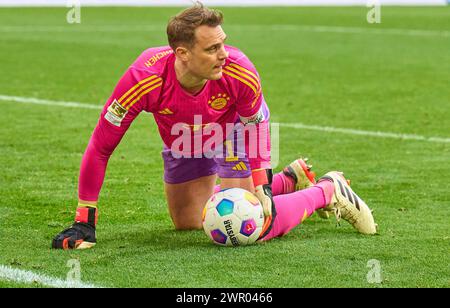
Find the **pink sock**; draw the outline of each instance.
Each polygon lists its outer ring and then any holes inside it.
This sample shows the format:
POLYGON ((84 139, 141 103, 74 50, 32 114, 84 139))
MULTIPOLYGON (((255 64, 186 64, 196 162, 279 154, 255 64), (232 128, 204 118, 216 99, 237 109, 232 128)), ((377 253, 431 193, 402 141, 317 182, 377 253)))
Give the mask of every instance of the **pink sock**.
MULTIPOLYGON (((274 196, 291 193, 295 191, 295 183, 293 179, 285 175, 281 172, 282 173, 275 174, 273 178, 272 188, 272 192, 273 196, 274 196)), ((215 194, 221 190, 220 185, 216 185, 214 191, 215 194)))
POLYGON ((277 215, 273 223, 271 231, 263 239, 264 241, 285 235, 295 227, 303 222, 306 218, 310 216, 318 209, 325 207, 328 203, 323 188, 317 185, 303 190, 288 194, 275 196, 274 201, 276 207, 277 215))
POLYGON ((318 183, 315 185, 322 188, 323 190, 324 196, 326 200, 326 203, 327 205, 331 203, 331 200, 334 193, 334 183, 329 180, 323 180, 318 183))
POLYGON ((284 173, 280 172, 282 173, 275 174, 273 177, 272 190, 273 196, 276 196, 291 193, 295 191, 295 183, 293 179, 287 176, 284 173))

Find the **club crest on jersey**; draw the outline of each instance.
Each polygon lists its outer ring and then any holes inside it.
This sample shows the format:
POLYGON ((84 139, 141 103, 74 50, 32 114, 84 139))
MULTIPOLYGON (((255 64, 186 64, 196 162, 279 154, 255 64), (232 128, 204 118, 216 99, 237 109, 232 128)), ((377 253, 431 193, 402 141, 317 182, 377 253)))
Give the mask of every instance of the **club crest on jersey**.
POLYGON ((114 100, 112 104, 108 107, 107 112, 105 115, 105 119, 114 125, 120 127, 122 121, 125 117, 128 112, 117 100, 114 100))
POLYGON ((210 100, 208 101, 208 105, 215 110, 220 110, 224 109, 227 105, 230 98, 226 93, 221 93, 216 96, 212 96, 210 100))

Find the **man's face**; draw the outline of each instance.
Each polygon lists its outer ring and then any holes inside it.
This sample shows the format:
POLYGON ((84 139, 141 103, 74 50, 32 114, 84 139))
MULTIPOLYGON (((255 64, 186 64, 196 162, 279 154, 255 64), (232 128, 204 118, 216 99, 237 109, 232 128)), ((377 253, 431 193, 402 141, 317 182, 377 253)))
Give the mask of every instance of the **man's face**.
POLYGON ((196 29, 195 33, 196 41, 193 47, 189 49, 189 55, 187 63, 188 68, 192 74, 202 79, 217 80, 222 77, 222 67, 225 63, 225 59, 228 57, 228 53, 225 49, 224 43, 227 37, 221 26, 213 27, 205 26, 201 26, 196 29))

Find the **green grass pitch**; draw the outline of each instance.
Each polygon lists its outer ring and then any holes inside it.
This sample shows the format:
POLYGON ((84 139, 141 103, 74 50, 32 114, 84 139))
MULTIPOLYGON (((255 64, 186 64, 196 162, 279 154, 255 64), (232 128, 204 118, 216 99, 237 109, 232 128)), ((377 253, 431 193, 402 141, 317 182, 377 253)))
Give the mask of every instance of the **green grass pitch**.
MULTIPOLYGON (((382 24, 367 24, 367 8, 348 8, 224 8, 225 20, 224 28, 229 37, 228 43, 242 49, 255 64, 261 76, 265 95, 272 112, 272 121, 444 138, 435 142, 376 137, 280 127, 280 164, 275 171, 301 155, 310 157, 318 175, 334 169, 345 171, 355 189, 375 211, 374 215, 380 226, 379 235, 371 237, 359 235, 345 222, 337 229, 334 218, 326 222, 315 215, 285 237, 253 246, 229 249, 213 245, 202 231, 177 232, 173 228, 163 196, 161 142, 151 116, 144 114, 138 118, 111 159, 101 196, 97 246, 89 251, 54 251, 50 249, 51 238, 73 221, 77 197, 77 184, 80 160, 99 115, 99 110, 23 104, 1 99, 0 158, 0 264, 65 280, 68 271, 67 260, 80 260, 83 281, 104 287, 450 287, 450 281, 450 87, 450 7, 420 8, 382 7, 382 24), (374 285, 368 282, 368 262, 373 259, 380 261, 382 282, 374 285)), ((125 70, 145 48, 166 44, 165 24, 179 8, 81 8, 81 24, 69 25, 66 21, 67 8, 25 9, 4 9, 0 10, 0 95, 38 98, 57 101, 70 101, 102 105, 125 70)), ((10 281, 0 281, 0 287, 34 286, 10 281)))

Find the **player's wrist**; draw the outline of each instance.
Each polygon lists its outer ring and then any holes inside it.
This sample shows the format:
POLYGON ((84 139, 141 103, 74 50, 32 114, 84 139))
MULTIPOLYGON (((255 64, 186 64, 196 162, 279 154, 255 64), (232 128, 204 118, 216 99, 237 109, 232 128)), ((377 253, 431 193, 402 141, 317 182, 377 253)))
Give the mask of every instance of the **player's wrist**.
POLYGON ((267 185, 271 185, 273 176, 272 174, 272 170, 270 169, 255 169, 257 170, 252 170, 252 176, 253 182, 255 187, 267 185))
POLYGON ((257 170, 252 170, 252 177, 255 188, 256 187, 268 184, 268 180, 266 170, 264 169, 259 169, 257 170))

